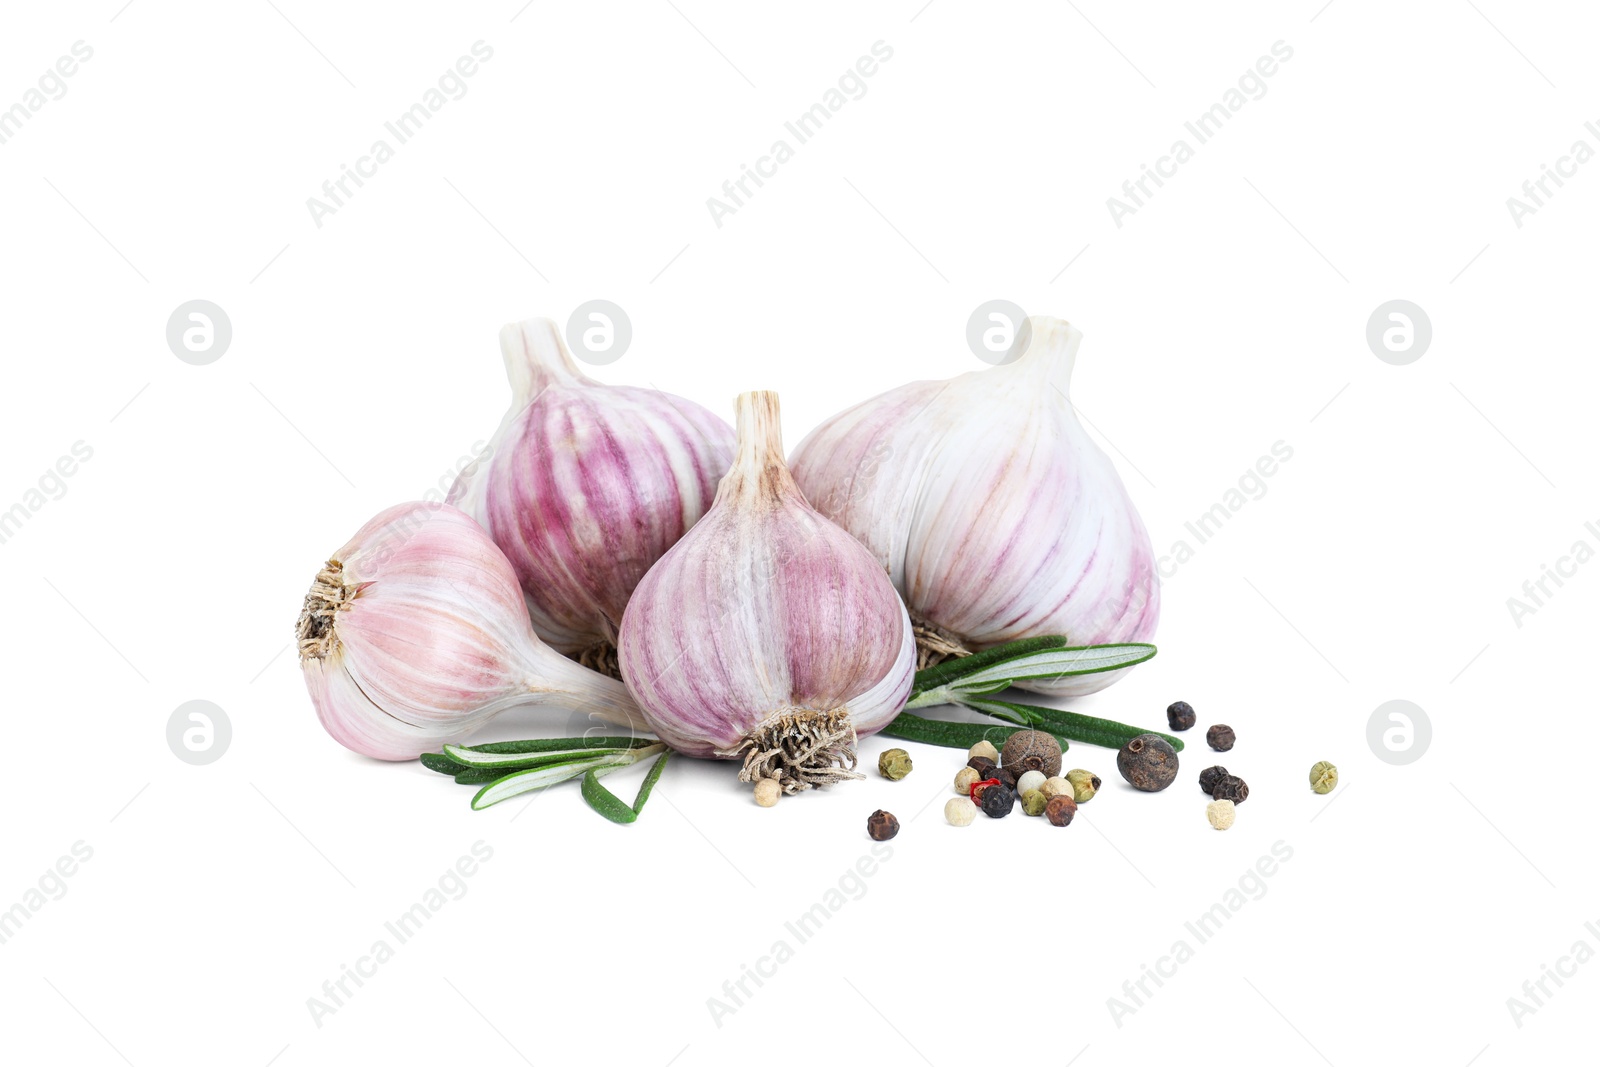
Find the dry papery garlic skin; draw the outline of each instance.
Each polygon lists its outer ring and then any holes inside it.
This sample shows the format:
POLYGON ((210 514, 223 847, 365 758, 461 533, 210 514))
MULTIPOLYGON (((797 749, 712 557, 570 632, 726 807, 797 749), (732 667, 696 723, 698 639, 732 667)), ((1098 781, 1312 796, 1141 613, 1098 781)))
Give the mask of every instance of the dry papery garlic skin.
POLYGON ((447 499, 481 523, 508 558, 521 584, 535 632, 550 646, 616 678, 615 640, 628 599, 646 572, 704 514, 733 458, 732 426, 696 403, 652 389, 603 384, 583 374, 553 321, 539 318, 504 327, 499 340, 514 396, 485 456, 460 473, 447 499))
MULTIPOLYGON (((1081 333, 1061 319, 1032 317, 1030 345, 1015 361, 940 381, 912 382, 857 405, 826 421, 803 440, 792 456, 793 475, 815 507, 867 545, 905 600, 918 633, 920 665, 1029 636, 1065 634, 1073 645, 1149 641, 1159 617, 1159 589, 1152 546, 1144 525, 1111 461, 1084 431, 1067 396, 1081 333)), ((1069 696, 1096 692, 1120 678, 1126 670, 1019 683, 1025 689, 1069 696)))
POLYGON ((475 521, 449 505, 417 502, 388 508, 368 522, 324 564, 304 602, 296 630, 302 672, 320 722, 335 739, 357 753, 385 760, 408 760, 464 738, 504 710, 521 705, 555 703, 619 725, 644 728, 644 719, 621 682, 590 671, 542 644, 532 631, 515 576, 505 558, 475 521))
POLYGON ((743 760, 742 780, 778 777, 786 793, 857 777, 855 741, 888 725, 906 701, 915 668, 914 640, 904 607, 882 570, 863 546, 808 505, 784 465, 776 394, 756 391, 738 397, 738 454, 709 511, 641 581, 624 614, 618 650, 623 676, 653 730, 676 750, 693 756, 743 760))

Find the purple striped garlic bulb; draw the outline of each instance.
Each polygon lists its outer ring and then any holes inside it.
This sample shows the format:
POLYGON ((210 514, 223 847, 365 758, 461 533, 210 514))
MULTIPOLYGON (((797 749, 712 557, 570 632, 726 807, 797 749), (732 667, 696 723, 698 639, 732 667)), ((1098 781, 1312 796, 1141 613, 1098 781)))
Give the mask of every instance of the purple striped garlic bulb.
MULTIPOLYGON (((943 381, 916 381, 863 402, 827 420, 802 441, 792 456, 793 477, 820 512, 856 536, 883 566, 906 602, 917 631, 920 666, 1025 637, 1064 634, 1073 645, 1147 641, 1154 635, 1159 613, 1159 586, 1149 534, 1110 460, 1082 429, 1067 391, 1082 334, 1063 320, 1030 318, 1031 343, 1015 361, 943 381)), ((1125 670, 1027 683, 1033 691, 1072 696, 1098 691, 1121 677, 1125 670)))
POLYGON ((704 514, 733 456, 733 433, 728 424, 697 404, 653 389, 604 385, 581 373, 553 321, 536 319, 503 328, 499 338, 513 394, 511 406, 490 443, 489 456, 461 472, 447 500, 479 521, 512 563, 536 634, 555 649, 616 678, 615 641, 624 610, 639 580, 704 514))
POLYGON ((651 569, 637 588, 623 618, 618 652, 623 676, 652 730, 680 752, 699 757, 742 760, 741 781, 775 778, 786 793, 856 777, 856 738, 879 731, 897 715, 907 700, 915 668, 915 647, 907 612, 880 566, 860 543, 809 506, 784 464, 776 393, 752 391, 737 398, 738 453, 707 514, 651 569))
POLYGON ((622 683, 581 666, 541 643, 532 631, 517 579, 505 557, 474 520, 447 504, 408 503, 389 508, 370 520, 329 560, 317 576, 296 625, 301 668, 320 722, 336 740, 358 753, 385 760, 407 760, 463 738, 506 709, 526 704, 556 704, 622 726, 643 727, 643 720, 622 683))

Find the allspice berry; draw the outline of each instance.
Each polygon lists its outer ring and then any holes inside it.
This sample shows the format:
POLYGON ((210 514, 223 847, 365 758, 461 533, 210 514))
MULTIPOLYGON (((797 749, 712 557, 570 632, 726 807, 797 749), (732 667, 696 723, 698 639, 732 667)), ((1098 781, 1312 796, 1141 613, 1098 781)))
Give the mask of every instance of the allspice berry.
POLYGON ((776 805, 781 796, 781 787, 778 779, 772 778, 763 778, 756 782, 754 788, 754 800, 757 805, 763 807, 772 807, 776 805))
POLYGON ((1226 725, 1219 724, 1209 727, 1206 736, 1207 743, 1216 751, 1229 751, 1234 747, 1236 736, 1232 728, 1226 725))
POLYGON ((954 797, 947 801, 944 811, 947 822, 954 826, 968 826, 974 821, 978 808, 968 797, 954 797))
POLYGON ((971 786, 983 779, 979 772, 969 767, 963 767, 956 775, 954 781, 955 791, 962 796, 970 797, 971 786))
POLYGON ((1319 795, 1324 795, 1330 792, 1337 786, 1338 778, 1338 771, 1333 763, 1326 761, 1318 761, 1310 770, 1310 782, 1312 790, 1319 795))
POLYGON ((1137 789, 1151 792, 1163 790, 1175 779, 1179 767, 1177 754, 1170 744, 1157 734, 1146 733, 1129 740, 1118 753, 1117 762, 1119 771, 1126 780, 1137 789))
POLYGON ((984 757, 998 764, 1000 759, 1000 752, 989 740, 980 740, 969 749, 969 758, 984 757))
POLYGON ((1207 806, 1206 811, 1207 819, 1216 830, 1225 830, 1233 825, 1236 813, 1234 801, 1226 799, 1211 801, 1207 806))
POLYGON ((1086 770, 1076 769, 1067 772, 1066 778, 1072 788, 1071 795, 1076 803, 1081 804, 1093 798, 1102 784, 1100 777, 1086 770))
POLYGON ((1228 800, 1236 804, 1244 802, 1249 794, 1249 787, 1242 778, 1232 775, 1226 775, 1217 782, 1213 789, 1212 796, 1214 800, 1228 800))
POLYGON ((1045 807, 1045 815, 1051 824, 1058 827, 1068 826, 1077 812, 1077 804, 1068 796, 1063 794, 1050 798, 1045 807))
POLYGON ((1021 803, 1025 816, 1038 816, 1043 814, 1049 801, 1042 792, 1036 789, 1026 790, 1021 795, 1021 803))
POLYGON ((1167 709, 1167 717, 1170 728, 1176 731, 1188 730, 1196 724, 1196 715, 1193 708, 1186 701, 1178 701, 1171 704, 1167 709))
POLYGON ((867 832, 872 840, 881 842, 890 840, 898 834, 900 825, 896 817, 888 812, 880 809, 871 814, 867 822, 867 832))
POLYGON ((1062 754, 1059 742, 1051 734, 1036 730, 1019 730, 1007 739, 1001 751, 1001 766, 1012 770, 1019 775, 1028 770, 1039 770, 1049 777, 1060 774, 1062 754))
POLYGON ((1201 771, 1199 777, 1199 784, 1203 793, 1209 797, 1215 789, 1217 784, 1221 779, 1230 775, 1225 767, 1216 765, 1201 771))
POLYGON ((906 750, 899 748, 892 748, 882 753, 879 758, 878 765, 881 776, 896 781, 903 779, 912 772, 912 759, 906 750))

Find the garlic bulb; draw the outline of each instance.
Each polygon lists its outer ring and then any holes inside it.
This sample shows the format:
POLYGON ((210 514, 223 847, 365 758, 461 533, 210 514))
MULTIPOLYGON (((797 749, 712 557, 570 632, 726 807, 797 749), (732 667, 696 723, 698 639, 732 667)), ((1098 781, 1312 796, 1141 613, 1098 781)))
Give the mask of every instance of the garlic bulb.
MULTIPOLYGON (((809 500, 868 547, 903 596, 918 632, 920 666, 1031 635, 1066 635, 1073 646, 1146 641, 1153 635, 1159 614, 1159 586, 1149 536, 1112 463, 1080 426, 1067 392, 1081 333, 1063 320, 1033 317, 1029 347, 1015 361, 941 382, 913 382, 853 407, 826 421, 803 440, 791 458, 794 477, 809 500)), ((1116 681, 1126 670, 1026 683, 1025 688, 1063 695, 1092 693, 1116 681)))
POLYGON ((461 472, 447 500, 479 521, 511 562, 525 596, 534 631, 551 646, 613 676, 616 632, 629 598, 644 573, 703 515, 733 457, 733 433, 727 423, 696 404, 652 389, 604 385, 582 374, 552 321, 535 318, 500 331, 501 347, 513 393, 512 405, 490 443, 489 456, 461 472))
POLYGON ((582 667, 542 644, 532 631, 515 574, 502 553, 472 519, 450 505, 414 503, 391 507, 372 519, 326 563, 307 596, 296 627, 302 671, 320 722, 335 739, 358 753, 386 760, 406 760, 465 737, 502 711, 518 705, 553 703, 588 713, 614 725, 645 726, 622 683, 582 667))
POLYGON ((651 569, 634 593, 623 619, 619 647, 622 674, 652 730, 676 749, 692 756, 744 760, 741 781, 776 778, 787 793, 862 775, 855 773, 855 738, 878 731, 895 717, 906 701, 915 671, 915 649, 908 614, 880 566, 858 542, 807 504, 784 464, 776 394, 756 391, 738 397, 738 454, 708 513, 651 569))

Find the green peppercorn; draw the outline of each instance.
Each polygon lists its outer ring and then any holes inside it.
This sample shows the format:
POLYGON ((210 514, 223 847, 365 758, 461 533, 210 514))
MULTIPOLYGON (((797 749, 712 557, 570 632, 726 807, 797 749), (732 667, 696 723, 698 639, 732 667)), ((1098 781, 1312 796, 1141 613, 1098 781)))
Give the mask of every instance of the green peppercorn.
POLYGON ((1310 782, 1312 790, 1319 795, 1324 795, 1330 792, 1338 785, 1338 771, 1333 763, 1326 761, 1318 761, 1310 770, 1310 782))
POLYGON ((884 777, 894 781, 904 779, 912 770, 912 761, 908 752, 900 748, 893 748, 881 753, 878 763, 880 774, 884 777))
POLYGON ((1076 769, 1067 772, 1066 778, 1071 786, 1073 800, 1078 804, 1086 802, 1095 796, 1102 783, 1100 777, 1086 770, 1076 769))
POLYGON ((1041 790, 1031 789, 1021 793, 1021 803, 1024 814, 1028 816, 1038 816, 1043 814, 1047 807, 1048 799, 1041 790))

